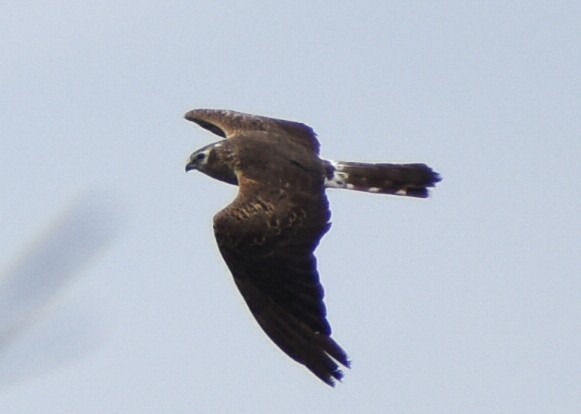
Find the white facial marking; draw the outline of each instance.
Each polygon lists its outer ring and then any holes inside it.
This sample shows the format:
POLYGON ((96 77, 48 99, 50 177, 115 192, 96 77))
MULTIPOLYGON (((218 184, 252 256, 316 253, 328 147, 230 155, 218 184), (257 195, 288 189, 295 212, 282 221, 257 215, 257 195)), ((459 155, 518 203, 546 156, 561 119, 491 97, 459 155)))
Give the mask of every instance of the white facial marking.
POLYGON ((213 148, 214 147, 210 147, 203 151, 196 154, 195 160, 198 166, 198 167, 203 166, 204 166, 208 163, 209 155, 213 148))

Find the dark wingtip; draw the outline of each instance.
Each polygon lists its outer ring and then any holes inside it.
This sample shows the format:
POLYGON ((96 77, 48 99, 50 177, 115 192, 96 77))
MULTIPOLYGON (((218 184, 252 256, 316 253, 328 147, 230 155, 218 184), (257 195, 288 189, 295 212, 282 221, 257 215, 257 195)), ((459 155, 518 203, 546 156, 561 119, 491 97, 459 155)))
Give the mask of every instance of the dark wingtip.
POLYGON ((184 118, 189 121, 194 122, 196 122, 197 119, 199 119, 199 115, 200 110, 198 110, 194 109, 194 110, 187 111, 184 115, 184 118))
MULTIPOLYGON (((338 367, 335 367, 330 373, 330 375, 326 378, 321 378, 325 383, 332 387, 335 387, 337 383, 342 383, 344 378, 344 374, 342 370, 338 367)), ((348 368, 350 368, 350 363, 349 359, 344 361, 339 361, 343 365, 348 368)))
POLYGON ((317 334, 317 341, 320 346, 312 359, 306 362, 307 368, 326 384, 333 387, 344 378, 344 374, 338 364, 345 366, 346 368, 350 368, 351 362, 346 352, 329 336, 317 334))
POLYGON ((342 383, 343 377, 344 379, 344 374, 341 369, 340 370, 337 366, 336 368, 328 373, 324 374, 321 374, 313 371, 314 374, 322 381, 326 384, 332 387, 336 387, 337 383, 342 383))
POLYGON ((203 128, 223 138, 226 138, 226 134, 224 130, 215 124, 205 119, 205 110, 194 109, 185 113, 184 118, 189 121, 193 122, 197 124, 203 128))

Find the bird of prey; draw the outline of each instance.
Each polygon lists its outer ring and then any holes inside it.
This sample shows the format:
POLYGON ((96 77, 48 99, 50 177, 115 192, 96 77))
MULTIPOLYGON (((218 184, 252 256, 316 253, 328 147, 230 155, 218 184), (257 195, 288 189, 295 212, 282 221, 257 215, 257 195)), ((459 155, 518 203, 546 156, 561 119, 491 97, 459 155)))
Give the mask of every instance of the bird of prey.
POLYGON ((213 178, 240 187, 234 201, 214 216, 213 227, 219 250, 232 274, 235 282, 257 322, 274 343, 291 358, 302 364, 323 381, 332 386, 343 377, 339 364, 349 368, 349 359, 346 353, 332 338, 323 298, 324 294, 317 269, 314 251, 322 237, 330 228, 330 213, 325 188, 342 188, 373 193, 426 198, 430 187, 440 181, 440 176, 425 164, 375 164, 326 160, 319 157, 319 143, 313 130, 305 124, 226 110, 196 109, 186 113, 185 118, 225 139, 203 147, 191 154, 185 171, 197 170, 213 178))

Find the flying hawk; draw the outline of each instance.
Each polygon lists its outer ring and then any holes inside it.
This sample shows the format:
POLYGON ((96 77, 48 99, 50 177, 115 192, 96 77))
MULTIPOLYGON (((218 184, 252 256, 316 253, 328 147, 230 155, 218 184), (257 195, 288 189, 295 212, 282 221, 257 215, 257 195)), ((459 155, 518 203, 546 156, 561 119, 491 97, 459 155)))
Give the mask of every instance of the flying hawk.
POLYGON ((319 157, 319 143, 313 130, 305 124, 224 110, 196 109, 186 113, 185 118, 225 139, 203 147, 192 154, 185 168, 187 172, 194 169, 221 181, 240 186, 234 201, 214 216, 214 231, 219 249, 234 278, 236 284, 259 325, 278 347, 296 361, 304 365, 321 380, 332 386, 344 376, 338 364, 349 367, 348 355, 332 338, 323 298, 324 294, 317 269, 314 252, 321 238, 330 228, 330 213, 325 188, 342 188, 376 193, 426 198, 429 188, 440 180, 440 176, 425 164, 372 164, 324 160, 319 157))

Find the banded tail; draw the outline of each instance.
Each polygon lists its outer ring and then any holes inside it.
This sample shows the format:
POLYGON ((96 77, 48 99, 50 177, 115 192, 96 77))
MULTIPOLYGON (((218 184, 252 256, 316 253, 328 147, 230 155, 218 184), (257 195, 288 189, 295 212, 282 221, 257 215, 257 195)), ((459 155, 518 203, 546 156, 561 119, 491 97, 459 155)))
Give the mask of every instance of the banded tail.
POLYGON ((428 187, 434 187, 437 182, 441 181, 440 175, 424 164, 419 163, 405 164, 396 164, 380 163, 376 164, 325 160, 325 188, 343 188, 373 193, 386 194, 425 198, 429 196, 428 187))

